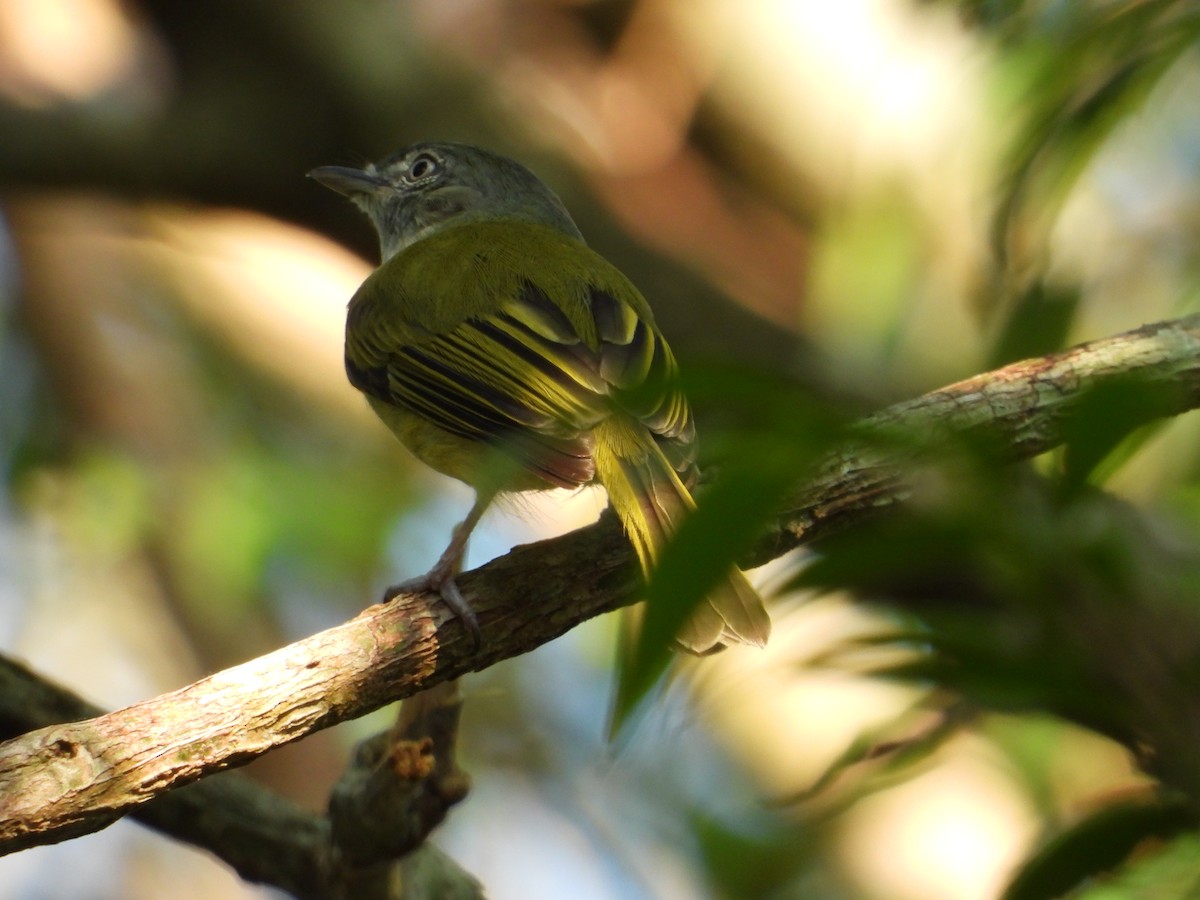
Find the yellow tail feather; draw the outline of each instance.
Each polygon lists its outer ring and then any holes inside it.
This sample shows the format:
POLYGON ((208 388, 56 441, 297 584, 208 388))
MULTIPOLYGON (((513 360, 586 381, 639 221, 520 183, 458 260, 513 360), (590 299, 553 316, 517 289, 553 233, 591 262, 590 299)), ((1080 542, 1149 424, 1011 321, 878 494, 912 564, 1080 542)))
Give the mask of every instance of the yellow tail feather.
MULTIPOLYGON (((597 476, 607 489, 609 499, 635 549, 646 575, 652 571, 661 547, 696 505, 685 485, 643 425, 615 414, 598 425, 594 430, 597 476)), ((732 567, 726 580, 715 589, 675 637, 682 650, 701 655, 714 652, 733 642, 764 646, 770 634, 770 619, 757 592, 740 571, 732 567)))

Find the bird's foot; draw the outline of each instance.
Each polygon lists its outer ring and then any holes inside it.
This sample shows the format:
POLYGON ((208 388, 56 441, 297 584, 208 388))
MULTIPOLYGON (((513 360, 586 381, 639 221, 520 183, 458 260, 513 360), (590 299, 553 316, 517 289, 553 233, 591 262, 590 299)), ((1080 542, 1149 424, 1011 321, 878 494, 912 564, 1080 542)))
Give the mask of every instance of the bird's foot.
POLYGON ((472 650, 477 652, 482 646, 482 635, 476 615, 460 591, 453 574, 444 574, 435 569, 423 576, 390 586, 384 592, 383 602, 388 602, 403 593, 423 593, 432 592, 438 594, 444 602, 461 622, 471 636, 473 645, 472 650))

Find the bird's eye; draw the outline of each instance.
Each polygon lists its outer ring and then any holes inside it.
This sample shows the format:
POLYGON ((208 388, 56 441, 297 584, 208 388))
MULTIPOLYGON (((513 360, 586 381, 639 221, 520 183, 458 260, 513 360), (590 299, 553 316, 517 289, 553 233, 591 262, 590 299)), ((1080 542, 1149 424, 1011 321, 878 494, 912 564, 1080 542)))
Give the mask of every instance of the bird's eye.
POLYGON ((413 180, 421 180, 433 176, 438 170, 439 162, 435 157, 426 153, 419 155, 414 159, 409 168, 409 177, 413 180))

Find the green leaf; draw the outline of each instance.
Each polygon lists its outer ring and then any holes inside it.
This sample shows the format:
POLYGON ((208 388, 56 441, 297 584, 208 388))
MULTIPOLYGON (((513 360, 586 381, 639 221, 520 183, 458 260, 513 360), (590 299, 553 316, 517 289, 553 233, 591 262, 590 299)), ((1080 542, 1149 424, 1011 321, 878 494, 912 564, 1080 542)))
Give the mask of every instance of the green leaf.
POLYGON ((1118 866, 1138 844, 1148 839, 1171 836, 1195 824, 1193 815, 1179 803, 1124 802, 1104 809, 1052 839, 1023 866, 1003 894, 1003 900, 1045 900, 1062 896, 1084 882, 1118 866))
POLYGON ((646 591, 645 616, 625 662, 618 669, 618 682, 610 733, 619 729, 666 670, 671 660, 674 637, 690 615, 751 546, 796 474, 794 468, 767 465, 757 468, 739 465, 737 472, 730 472, 707 492, 696 512, 684 521, 674 539, 664 549, 646 591))
POLYGON ((1173 0, 1149 0, 1141 3, 1119 4, 1104 14, 1090 14, 1087 5, 1055 4, 1068 22, 1056 25, 1050 21, 1024 35, 1023 52, 1027 73, 1014 87, 1029 124, 1014 147, 1008 181, 1010 189, 1002 199, 995 221, 994 241, 998 258, 1022 268, 1027 260, 1010 260, 1009 249, 1027 247, 1042 248, 1044 236, 1068 193, 1115 127, 1123 124, 1180 57, 1193 46, 1200 26, 1200 16, 1173 0), (1064 47, 1063 35, 1071 36, 1064 47))
POLYGON ((1024 292, 1010 311, 992 350, 988 368, 997 368, 1015 361, 1049 354, 1063 347, 1079 306, 1080 292, 1077 287, 1052 286, 1040 279, 1024 292))
MULTIPOLYGON (((674 636, 701 602, 751 548, 791 487, 802 479, 838 435, 843 419, 823 402, 799 394, 792 385, 762 374, 724 371, 725 390, 754 385, 755 391, 744 405, 738 433, 718 448, 724 462, 715 482, 698 493, 698 509, 685 520, 661 554, 645 593, 645 612, 640 628, 626 651, 618 656, 617 685, 610 724, 610 735, 619 730, 670 666, 674 636)), ((713 394, 722 388, 712 374, 703 383, 702 393, 713 394)))
POLYGON ((1122 871, 1104 884, 1087 889, 1079 895, 1078 900, 1193 900, 1200 895, 1200 835, 1190 831, 1170 841, 1166 846, 1138 856, 1124 867, 1122 871))
POLYGON ((808 874, 819 848, 812 833, 805 828, 783 827, 783 823, 772 823, 751 833, 734 829, 712 816, 698 813, 693 816, 693 828, 712 884, 720 897, 757 897, 790 896, 779 892, 795 882, 796 878, 808 874))
POLYGON ((1064 444, 1062 452, 1062 486, 1067 496, 1074 496, 1088 484, 1103 481, 1096 474, 1111 475, 1118 464, 1125 461, 1161 424, 1156 425, 1134 436, 1136 431, 1156 418, 1158 409, 1162 406, 1162 390, 1143 381, 1129 377, 1120 377, 1100 384, 1084 394, 1063 424, 1064 444))

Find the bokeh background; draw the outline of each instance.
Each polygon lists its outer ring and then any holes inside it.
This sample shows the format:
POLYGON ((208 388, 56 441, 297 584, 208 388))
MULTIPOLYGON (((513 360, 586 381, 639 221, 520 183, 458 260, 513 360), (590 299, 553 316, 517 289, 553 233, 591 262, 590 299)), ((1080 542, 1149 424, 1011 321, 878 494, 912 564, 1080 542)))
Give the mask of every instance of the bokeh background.
MULTIPOLYGON (((426 570, 469 503, 469 492, 414 464, 374 419, 340 370, 344 304, 378 257, 369 225, 347 202, 303 178, 314 165, 363 163, 420 138, 467 140, 519 157, 559 191, 590 242, 643 288, 686 371, 696 374, 701 433, 717 458, 801 408, 852 416, 1016 359, 1194 310, 1200 239, 1200 11, 1191 2, 818 0, 226 0, 0 0, 0 649, 109 708, 166 691, 350 617, 399 576, 426 570)), ((926 571, 866 579, 896 535, 871 533, 847 552, 856 572, 796 588, 807 555, 779 560, 756 574, 773 599, 777 635, 766 652, 731 650, 674 680, 618 751, 604 742, 616 627, 596 620, 536 652, 467 679, 462 756, 475 788, 434 839, 497 898, 844 898, 854 900, 987 900, 1058 838, 1155 797, 1153 777, 1129 750, 1138 741, 1098 712, 1097 681, 1056 667, 1066 623, 1043 620, 1065 589, 1088 581, 1094 524, 1146 515, 1172 538, 1118 535, 1129 579, 1099 577, 1088 598, 1105 603, 1193 536, 1198 516, 1197 422, 1189 416, 1138 437, 1106 472, 1104 503, 1065 520, 1038 500, 1064 467, 1053 455, 1011 476, 964 463, 929 509, 939 526, 905 532, 926 571), (957 610, 959 675, 908 664, 937 643, 946 608, 957 610), (1001 572, 1026 567, 987 603, 954 563, 985 557, 1001 572), (987 654, 1017 647, 1012 668, 987 654), (910 640, 876 641, 891 628, 910 640)), ((97 835, 0 859, 0 898, 266 897, 206 855, 122 822, 97 835)), ((1194 842, 1140 834, 1103 854, 1099 843, 1050 859, 1079 897, 1128 897, 1194 842)), ((272 753, 245 771, 318 810, 356 741, 388 723, 387 711, 272 753)), ((492 510, 471 547, 472 566, 527 540, 587 523, 604 505, 589 491, 492 510)), ((1181 583, 1147 592, 1194 604, 1195 567, 1183 552, 1181 583)))

